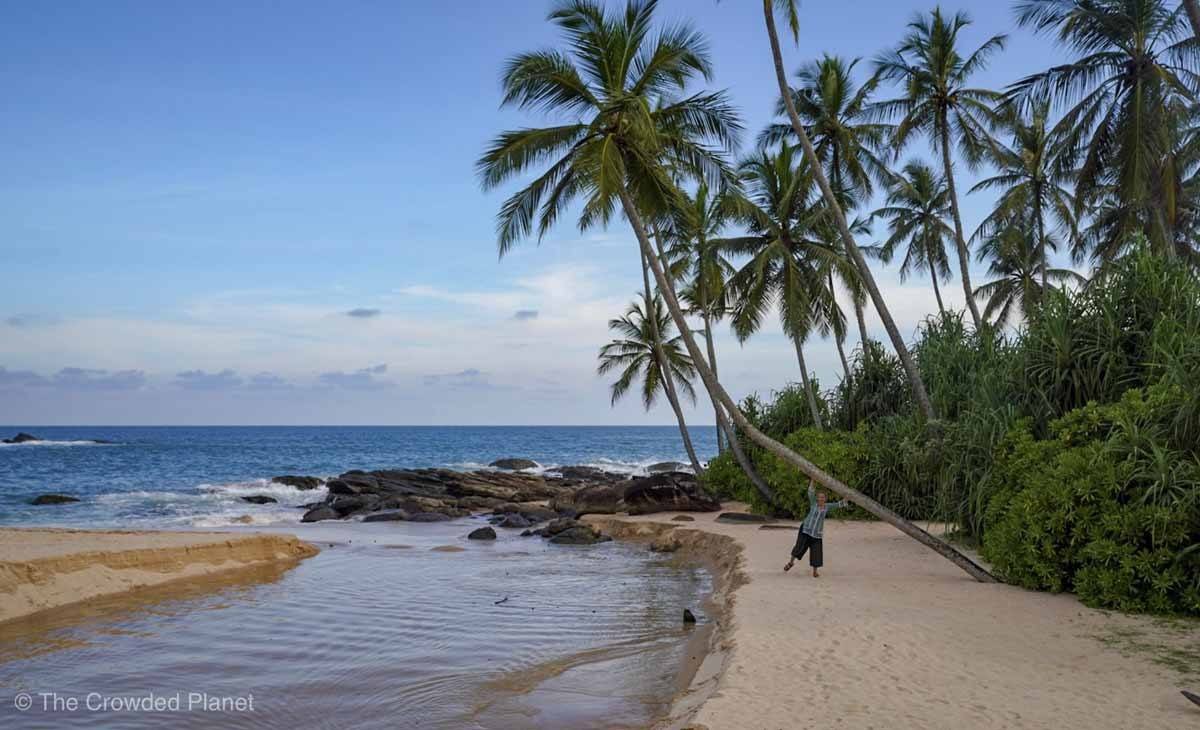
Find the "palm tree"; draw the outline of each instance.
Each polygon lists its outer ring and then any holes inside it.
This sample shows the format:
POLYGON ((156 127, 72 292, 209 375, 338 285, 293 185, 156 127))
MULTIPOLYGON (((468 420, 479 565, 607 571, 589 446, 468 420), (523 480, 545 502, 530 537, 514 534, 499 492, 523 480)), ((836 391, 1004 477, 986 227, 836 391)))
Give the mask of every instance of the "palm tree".
POLYGON ((653 406, 660 392, 665 394, 676 417, 683 442, 694 467, 698 469, 698 464, 676 390, 681 390, 694 404, 695 394, 691 381, 696 376, 696 368, 682 346, 678 335, 672 337, 673 325, 660 296, 647 301, 649 307, 645 309, 642 302, 632 302, 623 317, 610 320, 608 327, 619 337, 600 349, 598 372, 601 376, 619 370, 621 374, 611 387, 612 402, 614 406, 640 379, 643 405, 648 412, 653 406), (666 385, 669 378, 673 386, 666 385))
POLYGON ((941 154, 954 228, 961 279, 968 307, 976 327, 981 325, 981 317, 973 298, 969 270, 970 254, 964 233, 951 156, 951 147, 957 147, 972 168, 981 160, 988 137, 985 127, 992 117, 991 106, 1003 97, 995 91, 967 87, 971 76, 984 68, 990 56, 1003 48, 1006 36, 992 36, 966 57, 959 52, 959 33, 972 22, 962 11, 946 18, 939 6, 929 13, 916 16, 908 25, 909 32, 897 48, 878 57, 876 61, 877 72, 884 78, 902 84, 904 96, 876 105, 882 115, 900 117, 894 134, 897 154, 914 134, 924 134, 941 154))
MULTIPOLYGON (((1048 97, 1070 105, 1059 124, 1063 145, 1076 162, 1075 215, 1100 205, 1122 211, 1123 225, 1109 227, 1114 235, 1127 241, 1135 229, 1145 233, 1153 248, 1168 256, 1175 255, 1176 233, 1157 203, 1170 197, 1171 191, 1162 187, 1171 176, 1158 173, 1179 143, 1176 119, 1180 109, 1195 104, 1199 78, 1194 70, 1200 62, 1200 46, 1177 9, 1168 7, 1164 0, 1022 0, 1016 4, 1018 22, 1041 32, 1056 30, 1058 41, 1082 56, 1076 60, 1027 77, 1011 85, 1009 95, 1018 101, 1048 97)), ((1118 245, 1114 240, 1091 241, 1101 247, 1118 245)))
POLYGON ((806 165, 795 160, 793 147, 783 144, 775 154, 762 151, 744 161, 738 171, 746 192, 730 192, 730 209, 747 226, 750 235, 722 240, 720 245, 727 250, 750 258, 730 281, 737 294, 734 305, 733 323, 735 334, 743 341, 760 328, 764 316, 771 307, 777 307, 783 329, 795 347, 803 385, 814 425, 819 429, 824 426, 804 356, 803 345, 812 332, 819 329, 827 332, 840 313, 832 290, 826 286, 826 274, 835 264, 836 253, 816 239, 818 225, 825 216, 823 208, 811 201, 812 177, 806 165))
POLYGON ((1083 283, 1083 277, 1071 269, 1053 268, 1047 271, 1043 268, 1045 264, 1038 247, 1023 230, 1030 223, 1027 216, 997 230, 980 248, 980 258, 990 260, 988 273, 994 278, 976 289, 975 296, 986 301, 985 316, 998 326, 1009 323, 1015 313, 1019 312, 1026 322, 1034 315, 1035 310, 1044 299, 1046 282, 1051 281, 1058 284, 1083 283))
MULTIPOLYGON (((976 184, 969 192, 999 191, 1000 195, 993 211, 981 224, 974 237, 988 236, 1026 210, 1032 214, 1034 242, 1042 273, 1049 276, 1047 251, 1052 249, 1051 230, 1047 230, 1047 215, 1051 216, 1055 227, 1075 239, 1074 198, 1064 185, 1070 176, 1069 165, 1065 162, 1060 131, 1049 127, 1049 100, 1042 99, 1031 103, 1024 116, 1019 106, 1009 106, 1001 117, 1000 125, 1012 135, 1012 147, 994 140, 988 146, 988 157, 997 172, 976 184)), ((1047 281, 1043 280, 1040 289, 1046 290, 1047 281)))
POLYGON ((887 220, 889 237, 878 249, 878 256, 886 263, 890 263, 902 244, 905 248, 899 272, 902 283, 913 272, 929 272, 939 312, 946 312, 939 288, 939 279, 948 280, 950 276, 949 260, 945 245, 955 234, 946 220, 950 214, 949 193, 945 180, 926 164, 918 161, 910 161, 889 187, 885 206, 876 210, 873 215, 887 220))
MULTIPOLYGON (((993 576, 957 550, 817 467, 810 461, 755 428, 714 375, 693 336, 672 283, 654 249, 638 203, 658 203, 651 210, 668 210, 676 203, 678 191, 662 163, 664 157, 691 161, 690 168, 703 171, 710 179, 725 170, 711 143, 728 146, 736 138, 737 124, 722 94, 699 93, 657 106, 652 100, 685 91, 690 80, 711 75, 711 68, 703 39, 685 25, 651 35, 654 0, 630 0, 623 11, 609 15, 593 0, 569 0, 556 6, 549 16, 565 37, 570 52, 544 51, 519 55, 510 62, 504 76, 505 104, 578 117, 578 121, 547 128, 531 128, 502 133, 486 151, 478 165, 484 188, 493 188, 535 167, 549 167, 506 201, 498 216, 498 247, 502 253, 533 231, 536 216, 539 233, 545 233, 571 204, 583 200, 579 223, 582 229, 609 222, 618 204, 629 223, 689 356, 710 395, 718 399, 743 434, 833 492, 851 500, 947 558, 980 581, 994 582, 993 576)), ((769 489, 763 496, 774 502, 769 489)))
POLYGON ((1192 28, 1194 37, 1200 38, 1200 4, 1195 0, 1183 0, 1183 4, 1189 19, 1190 24, 1192 28))
POLYGON ((921 375, 895 322, 862 252, 857 245, 843 209, 821 166, 820 158, 799 115, 788 83, 775 21, 774 11, 777 4, 784 12, 794 41, 798 41, 799 25, 799 13, 796 0, 763 0, 763 13, 780 93, 790 123, 802 148, 835 226, 844 248, 857 268, 879 316, 908 377, 919 412, 928 420, 934 420, 935 414, 921 375))

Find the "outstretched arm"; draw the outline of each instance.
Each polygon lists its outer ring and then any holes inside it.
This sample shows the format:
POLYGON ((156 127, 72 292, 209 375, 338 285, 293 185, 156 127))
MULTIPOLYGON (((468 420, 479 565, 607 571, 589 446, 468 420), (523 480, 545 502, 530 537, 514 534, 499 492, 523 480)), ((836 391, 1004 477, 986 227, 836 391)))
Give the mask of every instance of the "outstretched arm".
POLYGON ((807 493, 809 502, 811 507, 815 507, 817 502, 814 481, 810 478, 808 485, 807 493))

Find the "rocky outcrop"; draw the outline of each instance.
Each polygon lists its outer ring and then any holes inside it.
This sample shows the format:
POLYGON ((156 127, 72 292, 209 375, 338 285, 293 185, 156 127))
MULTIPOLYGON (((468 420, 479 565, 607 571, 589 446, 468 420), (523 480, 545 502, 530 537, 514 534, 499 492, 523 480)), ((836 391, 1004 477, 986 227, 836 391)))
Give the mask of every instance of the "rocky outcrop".
POLYGON ((676 471, 680 471, 686 467, 684 463, 673 461, 666 461, 652 464, 646 468, 647 473, 652 474, 676 471))
POLYGON ((595 485, 576 490, 569 499, 555 501, 552 506, 560 510, 571 509, 576 515, 593 514, 614 514, 622 511, 634 515, 670 511, 710 512, 720 510, 720 503, 702 494, 695 476, 684 472, 667 472, 621 483, 595 485))
POLYGON ((293 487, 299 490, 306 491, 315 489, 324 484, 324 480, 317 477, 309 476, 284 475, 271 478, 271 482, 293 487))
POLYGON ((549 538, 549 543, 564 545, 589 545, 597 543, 611 541, 611 537, 603 535, 593 525, 581 524, 562 531, 549 538))
POLYGON ((376 522, 399 521, 408 520, 409 514, 403 510, 389 510, 368 514, 363 518, 363 522, 376 522))
POLYGON ((488 465, 494 468, 516 471, 538 468, 540 465, 536 462, 528 459, 518 458, 506 458, 494 461, 488 465))
POLYGON ((497 534, 493 528, 489 527, 481 527, 469 533, 467 537, 472 540, 494 540, 497 538, 497 534))
POLYGON ((613 472, 605 471, 595 467, 585 466, 566 466, 556 468, 551 473, 568 482, 612 484, 629 481, 630 475, 613 472))
POLYGON ((341 515, 331 507, 327 505, 321 505, 308 511, 302 516, 301 521, 307 523, 312 522, 316 522, 334 519, 340 519, 341 515))
POLYGON ((451 517, 442 513, 432 512, 423 512, 410 515, 409 514, 408 521, 415 522, 440 522, 449 520, 451 517))
POLYGON ((70 495, 51 493, 40 495, 31 500, 31 505, 56 505, 80 502, 79 498, 70 495))
POLYGON ((41 441, 43 439, 25 432, 20 432, 13 437, 4 439, 0 442, 10 444, 17 444, 35 441, 41 441))
POLYGON ((246 502, 260 505, 265 504, 278 503, 277 499, 273 497, 265 495, 252 495, 248 496, 242 496, 241 499, 246 502))

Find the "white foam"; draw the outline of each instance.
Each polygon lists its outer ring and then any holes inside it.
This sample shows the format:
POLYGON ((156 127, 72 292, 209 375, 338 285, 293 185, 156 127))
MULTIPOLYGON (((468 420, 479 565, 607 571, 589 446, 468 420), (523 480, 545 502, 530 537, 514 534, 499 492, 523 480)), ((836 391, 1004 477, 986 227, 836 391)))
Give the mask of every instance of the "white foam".
POLYGON ((114 446, 119 444, 98 442, 93 440, 40 440, 26 441, 18 443, 6 443, 0 442, 0 447, 41 446, 55 446, 59 447, 68 446, 114 446))

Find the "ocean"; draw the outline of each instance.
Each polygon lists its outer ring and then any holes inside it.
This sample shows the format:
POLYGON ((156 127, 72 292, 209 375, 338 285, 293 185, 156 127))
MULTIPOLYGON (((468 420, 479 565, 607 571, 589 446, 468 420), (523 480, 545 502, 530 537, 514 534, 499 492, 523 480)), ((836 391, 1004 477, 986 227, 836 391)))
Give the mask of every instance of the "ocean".
MULTIPOLYGON (((0 436, 9 437, 23 431, 45 440, 21 444, 0 444, 0 524, 144 528, 223 527, 246 515, 254 525, 297 523, 301 515, 299 505, 320 500, 325 494, 269 483, 272 476, 292 474, 328 477, 353 469, 444 467, 454 469, 478 469, 502 457, 530 458, 543 466, 590 465, 617 472, 641 473, 648 464, 664 461, 687 461, 678 430, 674 426, 564 427, 65 427, 2 426, 0 436), (82 499, 80 503, 50 506, 30 506, 31 499, 41 493, 65 493, 82 499), (273 496, 278 504, 252 505, 239 498, 257 494, 273 496)), ((715 428, 699 426, 688 429, 702 460, 716 453, 715 428)))

